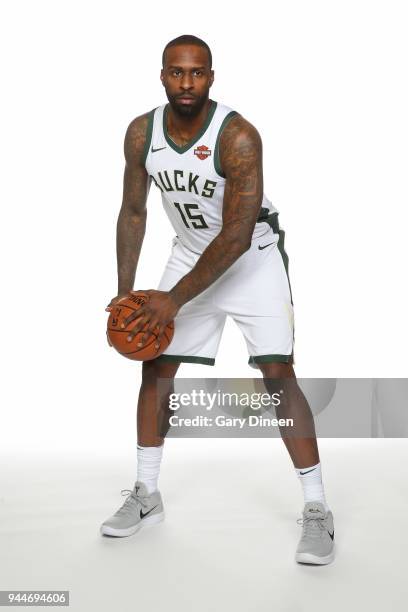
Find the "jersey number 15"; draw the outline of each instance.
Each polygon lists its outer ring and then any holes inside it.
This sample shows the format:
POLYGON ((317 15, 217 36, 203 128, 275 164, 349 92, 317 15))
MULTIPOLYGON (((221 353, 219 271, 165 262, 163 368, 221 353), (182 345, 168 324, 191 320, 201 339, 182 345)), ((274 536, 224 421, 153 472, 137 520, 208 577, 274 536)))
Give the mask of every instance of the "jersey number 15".
POLYGON ((197 204, 189 203, 181 203, 173 202, 180 215, 185 226, 190 229, 193 228, 198 229, 209 228, 202 214, 199 213, 193 214, 191 210, 195 210, 199 208, 197 204), (185 207, 183 212, 182 207, 185 207), (189 221, 191 222, 189 225, 189 221))

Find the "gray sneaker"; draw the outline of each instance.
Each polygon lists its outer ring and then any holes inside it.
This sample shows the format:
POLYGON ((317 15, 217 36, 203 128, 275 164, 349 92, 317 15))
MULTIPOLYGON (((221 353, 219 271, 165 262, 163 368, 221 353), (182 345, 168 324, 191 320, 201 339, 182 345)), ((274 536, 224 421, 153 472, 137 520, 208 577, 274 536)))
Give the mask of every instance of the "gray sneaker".
POLYGON ((111 517, 105 521, 101 526, 100 531, 102 535, 121 537, 129 536, 137 532, 141 527, 158 523, 164 520, 164 511, 161 496, 159 491, 148 494, 147 489, 144 483, 136 481, 133 491, 127 490, 122 490, 122 495, 127 493, 128 497, 120 509, 111 517))
POLYGON ((298 524, 303 524, 303 532, 296 551, 295 560, 300 563, 306 563, 322 565, 330 563, 334 560, 334 531, 333 516, 331 511, 326 512, 323 504, 319 502, 306 502, 303 512, 303 519, 298 519, 298 524))

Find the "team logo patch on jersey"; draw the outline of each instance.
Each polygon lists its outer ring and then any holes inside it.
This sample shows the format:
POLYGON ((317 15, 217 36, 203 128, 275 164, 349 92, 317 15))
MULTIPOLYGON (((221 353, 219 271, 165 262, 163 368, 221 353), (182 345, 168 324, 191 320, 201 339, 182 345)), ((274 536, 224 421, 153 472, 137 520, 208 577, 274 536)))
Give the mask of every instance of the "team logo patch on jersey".
POLYGON ((200 145, 194 150, 194 154, 201 160, 204 160, 211 155, 211 151, 208 147, 204 145, 200 145))

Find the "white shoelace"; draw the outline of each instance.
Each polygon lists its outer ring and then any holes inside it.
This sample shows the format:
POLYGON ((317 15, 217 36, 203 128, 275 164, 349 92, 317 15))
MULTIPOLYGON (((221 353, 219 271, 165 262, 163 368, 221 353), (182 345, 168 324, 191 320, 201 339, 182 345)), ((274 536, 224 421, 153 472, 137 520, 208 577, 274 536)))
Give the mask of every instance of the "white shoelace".
POLYGON ((308 536, 315 537, 321 537, 322 531, 325 531, 325 527, 323 523, 326 517, 308 517, 306 518, 301 518, 297 520, 297 524, 304 526, 304 532, 302 537, 308 536))
POLYGON ((115 513, 116 515, 127 514, 135 509, 135 504, 139 503, 144 507, 148 506, 143 500, 143 498, 139 497, 135 497, 132 490, 125 489, 120 492, 122 496, 126 495, 128 496, 121 508, 115 513))

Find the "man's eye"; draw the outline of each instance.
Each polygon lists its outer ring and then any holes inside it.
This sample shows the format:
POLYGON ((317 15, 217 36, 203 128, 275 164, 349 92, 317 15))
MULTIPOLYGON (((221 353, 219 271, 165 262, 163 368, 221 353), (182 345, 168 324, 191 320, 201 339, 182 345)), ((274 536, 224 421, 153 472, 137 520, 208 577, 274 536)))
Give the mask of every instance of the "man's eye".
POLYGON ((194 73, 196 76, 200 76, 202 75, 202 71, 198 70, 194 71, 194 73))
POLYGON ((175 76, 179 76, 181 75, 181 71, 180 71, 176 70, 178 71, 173 71, 173 75, 175 76))

